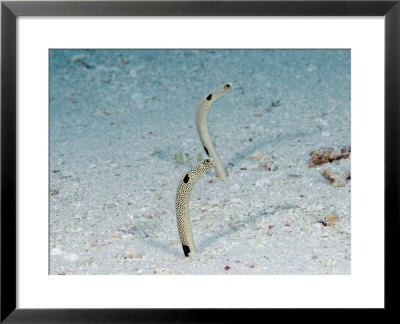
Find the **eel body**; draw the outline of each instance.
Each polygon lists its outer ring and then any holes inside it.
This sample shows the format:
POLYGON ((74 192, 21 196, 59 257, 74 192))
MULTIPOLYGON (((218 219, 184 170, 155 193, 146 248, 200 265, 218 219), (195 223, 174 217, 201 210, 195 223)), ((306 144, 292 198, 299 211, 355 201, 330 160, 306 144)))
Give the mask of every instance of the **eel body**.
POLYGON ((198 108, 196 117, 198 133, 202 143, 204 149, 207 155, 212 158, 215 162, 215 169, 217 177, 222 178, 226 178, 226 173, 218 156, 215 149, 210 136, 208 128, 208 113, 210 109, 214 102, 224 95, 230 92, 233 88, 232 83, 227 83, 213 91, 204 97, 201 102, 198 108))
POLYGON ((207 171, 214 166, 214 161, 211 159, 206 159, 191 169, 181 180, 178 186, 176 196, 176 214, 178 230, 179 235, 182 245, 183 251, 185 256, 188 257, 191 252, 196 252, 191 225, 189 214, 189 199, 191 191, 194 185, 201 176, 207 171))

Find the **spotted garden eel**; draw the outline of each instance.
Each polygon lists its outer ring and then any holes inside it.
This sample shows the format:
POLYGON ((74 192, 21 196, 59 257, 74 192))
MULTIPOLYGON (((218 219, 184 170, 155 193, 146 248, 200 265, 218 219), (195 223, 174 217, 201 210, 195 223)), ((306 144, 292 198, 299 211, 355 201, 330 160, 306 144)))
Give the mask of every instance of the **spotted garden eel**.
POLYGON ((214 166, 214 161, 211 159, 206 159, 191 169, 181 180, 178 186, 176 196, 176 214, 178 230, 184 254, 187 258, 191 252, 196 252, 191 225, 189 214, 189 199, 191 191, 194 185, 200 177, 204 173, 214 166))
POLYGON ((203 98, 197 111, 197 127, 198 131, 203 147, 205 151, 208 156, 214 159, 215 163, 215 168, 217 177, 222 178, 226 178, 226 173, 218 156, 211 140, 210 135, 208 129, 208 124, 207 119, 208 113, 211 107, 215 101, 224 95, 230 92, 233 88, 232 83, 227 83, 220 87, 215 90, 203 98))

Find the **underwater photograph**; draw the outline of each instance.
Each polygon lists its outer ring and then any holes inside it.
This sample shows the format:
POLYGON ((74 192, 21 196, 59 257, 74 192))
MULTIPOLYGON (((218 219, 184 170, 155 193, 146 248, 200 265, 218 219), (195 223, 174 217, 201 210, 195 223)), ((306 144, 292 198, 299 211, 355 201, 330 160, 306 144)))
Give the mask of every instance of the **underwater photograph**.
POLYGON ((49 275, 351 275, 351 49, 49 49, 49 275))

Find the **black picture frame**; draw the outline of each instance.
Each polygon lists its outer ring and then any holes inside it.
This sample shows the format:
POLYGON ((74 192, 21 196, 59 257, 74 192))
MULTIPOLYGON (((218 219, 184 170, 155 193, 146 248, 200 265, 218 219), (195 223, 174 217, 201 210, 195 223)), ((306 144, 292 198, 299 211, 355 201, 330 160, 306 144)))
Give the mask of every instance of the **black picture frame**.
POLYGON ((93 1, 1 1, 1 270, 1 323, 128 323, 161 322, 166 323, 237 322, 243 314, 251 321, 259 316, 265 316, 265 310, 192 309, 16 309, 17 292, 16 279, 16 212, 17 208, 16 195, 17 188, 16 175, 16 126, 16 47, 17 41, 16 18, 20 16, 384 16, 385 22, 385 170, 385 205, 385 308, 378 311, 381 317, 383 312, 394 311, 397 305, 395 295, 399 286, 399 276, 394 264, 399 255, 400 200, 399 187, 400 144, 399 139, 400 117, 399 110, 400 94, 400 1, 281 1, 262 0, 258 1, 93 1))

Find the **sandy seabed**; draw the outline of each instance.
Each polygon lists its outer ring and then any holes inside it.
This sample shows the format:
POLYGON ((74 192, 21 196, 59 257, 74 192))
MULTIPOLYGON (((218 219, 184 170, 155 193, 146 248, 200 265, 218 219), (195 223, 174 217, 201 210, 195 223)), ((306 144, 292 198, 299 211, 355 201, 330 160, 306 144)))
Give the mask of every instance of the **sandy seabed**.
POLYGON ((350 50, 50 50, 50 197, 49 234, 50 274, 346 274, 351 273, 351 158, 341 159, 314 167, 309 166, 310 152, 320 149, 338 149, 351 146, 350 50), (202 97, 226 82, 232 82, 235 89, 214 104, 209 114, 209 129, 217 151, 228 174, 227 180, 216 179, 214 169, 202 176, 192 191, 189 206, 194 238, 199 252, 189 258, 184 257, 177 230, 175 211, 175 197, 178 183, 188 170, 206 156, 197 133, 195 115, 202 97), (339 186, 322 175, 324 171, 339 177, 339 186))

